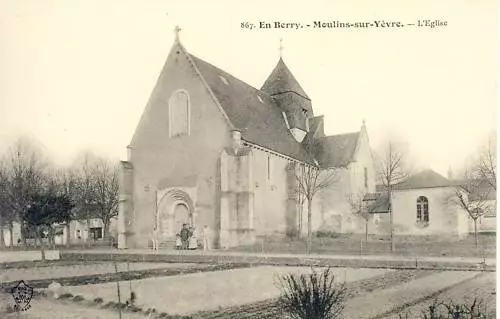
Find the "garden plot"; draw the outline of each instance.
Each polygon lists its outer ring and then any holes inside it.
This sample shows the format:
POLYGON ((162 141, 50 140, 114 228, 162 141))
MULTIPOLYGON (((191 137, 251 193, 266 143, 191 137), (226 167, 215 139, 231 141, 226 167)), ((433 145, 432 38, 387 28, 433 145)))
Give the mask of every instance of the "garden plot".
POLYGON ((418 299, 429 297, 441 290, 451 287, 464 281, 476 277, 480 273, 470 272, 447 271, 437 273, 406 283, 386 289, 380 289, 352 299, 348 301, 344 310, 344 316, 347 318, 386 318, 386 314, 390 315, 391 310, 411 303, 418 302, 418 299))
MULTIPOLYGON (((160 312, 165 312, 171 314, 187 314, 205 310, 211 310, 226 307, 252 303, 277 297, 281 293, 275 285, 276 277, 280 274, 292 271, 301 272, 311 271, 309 267, 282 267, 262 266, 253 268, 239 269, 154 278, 150 278, 132 281, 120 282, 120 290, 123 303, 130 294, 130 286, 137 296, 136 305, 145 309, 154 307, 160 312)), ((66 292, 76 295, 80 295, 89 301, 99 297, 103 299, 104 303, 117 300, 117 282, 92 285, 69 287, 65 287, 66 292)), ((362 269, 334 268, 338 282, 352 282, 383 274, 394 270, 378 269, 362 269)))
MULTIPOLYGON (((482 305, 485 309, 488 318, 495 318, 496 308, 496 273, 490 272, 483 274, 479 277, 473 280, 462 283, 443 293, 438 295, 434 298, 430 299, 411 307, 404 309, 400 314, 408 314, 408 318, 421 317, 422 312, 428 310, 428 307, 433 304, 436 299, 447 304, 451 302, 463 304, 470 306, 475 298, 482 301, 482 305)), ((399 319, 399 314, 395 313, 389 318, 394 319, 399 319)))
MULTIPOLYGON (((67 266, 35 267, 37 268, 14 268, 2 270, 0 274, 0 282, 8 282, 20 280, 30 281, 28 280, 55 279, 65 277, 69 277, 115 273, 114 263, 93 263, 91 264, 82 264, 67 266)), ((117 268, 119 272, 134 271, 157 269, 190 267, 193 264, 165 263, 128 263, 117 263, 117 268)))
MULTIPOLYGON (((11 294, 0 294, 0 318, 5 319, 44 319, 48 318, 53 319, 118 319, 118 314, 116 310, 99 309, 77 304, 73 302, 69 303, 55 302, 52 300, 45 298, 34 297, 30 302, 31 308, 26 311, 20 312, 7 312, 6 309, 9 305, 13 307, 14 303, 11 294)), ((142 314, 127 313, 123 315, 123 319, 145 319, 148 317, 142 314)))

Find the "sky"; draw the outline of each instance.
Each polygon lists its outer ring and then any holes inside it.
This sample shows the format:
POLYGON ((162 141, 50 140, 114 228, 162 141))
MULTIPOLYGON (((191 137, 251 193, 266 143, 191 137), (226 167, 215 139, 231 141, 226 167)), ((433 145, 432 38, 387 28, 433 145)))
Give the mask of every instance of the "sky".
POLYGON ((457 169, 485 143, 490 133, 496 129, 497 9, 493 0, 395 1, 235 1, 43 0, 0 0, 0 152, 21 135, 27 135, 38 141, 56 163, 69 164, 85 149, 102 156, 125 159, 126 149, 173 43, 175 25, 181 26, 180 40, 188 51, 259 89, 279 59, 280 37, 283 42, 283 59, 312 101, 315 115, 324 114, 326 134, 338 134, 357 131, 365 119, 372 148, 376 150, 389 140, 398 140, 406 145, 408 158, 419 168, 431 168, 445 175, 449 167, 457 169), (314 21, 362 22, 378 20, 416 23, 420 20, 446 21, 446 26, 435 27, 373 28, 360 29, 346 28, 255 29, 242 28, 242 23, 289 22, 313 25, 314 21))

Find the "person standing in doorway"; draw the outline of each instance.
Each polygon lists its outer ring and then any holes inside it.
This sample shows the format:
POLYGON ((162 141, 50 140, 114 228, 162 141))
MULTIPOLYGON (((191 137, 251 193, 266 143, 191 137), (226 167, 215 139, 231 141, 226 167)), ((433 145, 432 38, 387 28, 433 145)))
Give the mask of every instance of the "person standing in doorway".
POLYGON ((203 249, 204 251, 211 250, 210 239, 210 229, 209 229, 208 225, 204 225, 203 232, 202 231, 203 245, 203 249))
POLYGON ((183 224, 183 226, 180 233, 182 244, 182 249, 184 250, 188 249, 188 242, 190 235, 189 229, 188 228, 188 224, 183 224))

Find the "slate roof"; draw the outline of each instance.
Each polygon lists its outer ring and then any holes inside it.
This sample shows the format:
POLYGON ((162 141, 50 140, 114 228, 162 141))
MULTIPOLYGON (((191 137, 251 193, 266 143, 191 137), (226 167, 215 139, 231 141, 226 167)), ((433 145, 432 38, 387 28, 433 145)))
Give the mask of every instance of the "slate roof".
POLYGON ((276 104, 270 95, 259 90, 249 85, 224 71, 201 59, 188 53, 234 126, 241 131, 242 137, 245 141, 264 147, 282 154, 307 163, 313 164, 314 160, 302 145, 296 141, 287 128, 281 110, 276 104))
POLYGON ((369 213, 388 213, 389 211, 389 204, 387 196, 385 193, 368 193, 364 195, 363 201, 366 203, 367 207, 369 213))
POLYGON ((325 137, 324 130, 324 117, 322 114, 321 116, 317 116, 309 119, 309 124, 310 130, 308 134, 315 138, 324 137, 325 137))
POLYGON ((496 192, 493 188, 488 182, 489 181, 479 179, 475 179, 468 182, 461 180, 454 180, 452 181, 457 187, 461 185, 468 185, 465 187, 470 188, 471 193, 469 195, 469 200, 473 201, 480 200, 496 200, 496 192))
POLYGON ((338 135, 327 136, 316 139, 313 146, 312 151, 319 163, 321 167, 327 168, 332 167, 344 167, 353 161, 360 134, 360 132, 356 132, 354 133, 350 133, 338 135))
POLYGON ((276 66, 261 88, 261 91, 265 92, 272 95, 289 92, 294 92, 310 100, 310 99, 300 85, 284 62, 281 57, 276 66))
POLYGON ((446 187, 453 186, 456 184, 443 176, 434 171, 430 169, 427 169, 411 176, 401 183, 394 188, 402 190, 405 189, 418 189, 423 188, 442 187, 446 187))

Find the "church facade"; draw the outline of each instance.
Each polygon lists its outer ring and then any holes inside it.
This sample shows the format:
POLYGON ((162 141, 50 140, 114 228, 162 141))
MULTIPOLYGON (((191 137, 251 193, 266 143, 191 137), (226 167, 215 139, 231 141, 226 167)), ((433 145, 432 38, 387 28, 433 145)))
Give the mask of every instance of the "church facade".
POLYGON ((301 167, 314 167, 325 171, 334 169, 339 177, 334 184, 316 195, 312 203, 312 229, 339 232, 362 231, 362 225, 351 213, 351 208, 346 199, 350 193, 366 193, 375 191, 375 172, 367 132, 364 123, 358 132, 329 136, 324 134, 324 116, 315 116, 310 99, 281 58, 261 89, 257 89, 188 52, 176 38, 128 148, 128 160, 123 162, 120 185, 120 210, 118 222, 118 248, 148 247, 151 241, 154 227, 158 228, 159 242, 169 246, 184 223, 194 226, 200 231, 207 224, 212 231, 212 245, 223 248, 254 243, 259 236, 288 236, 307 230, 307 201, 301 205, 297 195, 297 170, 301 167))

